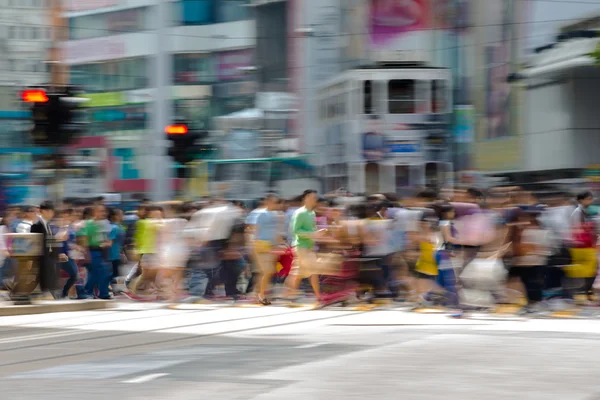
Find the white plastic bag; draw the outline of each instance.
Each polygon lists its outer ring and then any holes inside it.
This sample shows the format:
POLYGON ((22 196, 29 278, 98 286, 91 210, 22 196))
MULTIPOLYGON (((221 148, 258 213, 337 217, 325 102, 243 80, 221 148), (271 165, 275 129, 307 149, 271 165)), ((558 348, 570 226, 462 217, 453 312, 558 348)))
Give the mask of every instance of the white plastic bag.
POLYGON ((460 280, 464 288, 467 288, 493 292, 498 290, 503 285, 507 278, 507 272, 500 258, 477 258, 470 262, 464 269, 460 275, 460 280))

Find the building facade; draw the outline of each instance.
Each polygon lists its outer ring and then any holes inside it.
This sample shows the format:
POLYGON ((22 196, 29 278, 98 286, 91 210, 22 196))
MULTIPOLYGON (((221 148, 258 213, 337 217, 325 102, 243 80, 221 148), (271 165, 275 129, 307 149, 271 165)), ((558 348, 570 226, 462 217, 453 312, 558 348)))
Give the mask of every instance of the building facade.
MULTIPOLYGON (((62 44, 64 60, 69 66, 71 83, 82 86, 87 92, 90 122, 89 137, 106 137, 107 191, 136 193, 148 191, 152 175, 152 159, 146 143, 156 137, 150 116, 155 95, 156 72, 155 67, 158 45, 155 28, 159 21, 157 0, 75 0, 68 2, 64 11, 69 25, 69 40, 62 44)), ((255 35, 252 8, 243 6, 249 1, 183 0, 163 1, 168 7, 170 25, 167 29, 166 51, 172 73, 167 78, 169 82, 170 115, 186 118, 194 129, 210 130, 213 117, 251 107, 256 89, 255 77, 244 73, 244 68, 254 64, 255 35)))
POLYGON ((50 10, 51 2, 47 0, 0 0, 0 29, 0 173, 5 191, 3 196, 7 203, 30 203, 39 201, 44 198, 45 181, 37 179, 32 175, 35 157, 45 152, 45 149, 33 149, 28 134, 30 113, 20 100, 20 94, 24 87, 44 84, 50 81, 48 58, 48 52, 53 42, 53 27, 50 10))

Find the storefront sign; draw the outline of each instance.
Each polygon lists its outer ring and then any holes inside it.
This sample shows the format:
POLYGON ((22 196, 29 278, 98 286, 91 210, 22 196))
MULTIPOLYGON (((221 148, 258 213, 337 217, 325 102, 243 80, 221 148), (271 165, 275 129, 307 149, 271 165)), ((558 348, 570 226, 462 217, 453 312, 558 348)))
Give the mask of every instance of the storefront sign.
POLYGON ((131 104, 148 103, 153 101, 154 95, 154 89, 141 89, 137 90, 133 90, 124 92, 124 99, 127 104, 131 104))
POLYGON ((124 96, 122 92, 110 92, 106 93, 97 93, 85 94, 84 97, 90 100, 86 103, 86 107, 113 107, 122 105, 126 104, 124 96))

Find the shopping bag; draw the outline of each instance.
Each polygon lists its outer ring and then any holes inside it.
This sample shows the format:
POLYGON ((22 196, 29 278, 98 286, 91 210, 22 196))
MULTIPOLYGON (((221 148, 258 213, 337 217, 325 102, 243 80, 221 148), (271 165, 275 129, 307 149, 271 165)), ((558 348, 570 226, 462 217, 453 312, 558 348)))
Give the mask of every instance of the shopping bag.
POLYGON ((597 250, 594 248, 571 248, 570 251, 572 260, 571 264, 565 267, 566 275, 570 278, 591 278, 597 275, 597 250))
POLYGON ((496 291, 507 280, 507 271, 501 259, 494 257, 488 258, 477 258, 470 262, 464 269, 460 275, 460 280, 463 286, 467 288, 489 291, 496 291))

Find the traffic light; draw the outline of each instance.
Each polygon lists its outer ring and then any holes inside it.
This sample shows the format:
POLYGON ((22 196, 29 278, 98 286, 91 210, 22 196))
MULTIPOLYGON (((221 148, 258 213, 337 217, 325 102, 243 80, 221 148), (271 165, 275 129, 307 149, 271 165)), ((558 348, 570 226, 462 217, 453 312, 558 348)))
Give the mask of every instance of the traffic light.
MULTIPOLYGON (((200 143, 207 135, 207 131, 196 131, 189 128, 189 124, 185 121, 180 119, 176 124, 169 125, 165 129, 166 136, 172 143, 172 144, 168 151, 168 155, 176 162, 182 166, 195 160, 198 154, 200 154, 204 146, 200 143)), ((185 177, 185 168, 178 168, 178 177, 183 178, 185 177)))
POLYGON ((23 101, 29 105, 32 113, 32 118, 33 126, 31 132, 33 141, 36 145, 43 146, 62 146, 67 145, 72 142, 74 138, 84 130, 86 125, 85 116, 85 111, 79 106, 88 99, 78 97, 79 93, 75 87, 64 87, 59 89, 36 88, 30 88, 23 91, 21 96, 23 101))

